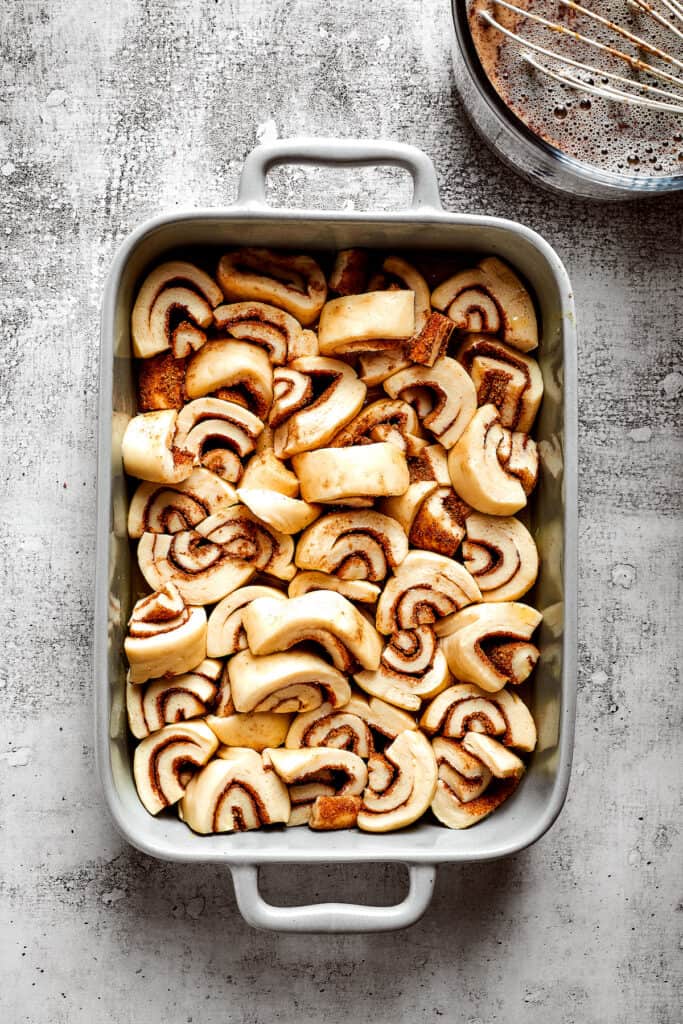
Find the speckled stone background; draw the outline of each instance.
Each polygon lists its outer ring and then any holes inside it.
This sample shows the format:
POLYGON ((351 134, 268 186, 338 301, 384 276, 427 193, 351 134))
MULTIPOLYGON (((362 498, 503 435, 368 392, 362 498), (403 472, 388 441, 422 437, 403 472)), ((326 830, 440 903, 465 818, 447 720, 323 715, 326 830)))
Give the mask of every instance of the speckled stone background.
MULTIPOLYGON (((679 197, 608 208, 543 195, 502 168, 473 134, 454 95, 449 57, 450 14, 446 0, 344 0, 328 5, 299 0, 6 0, 0 11, 0 374, 4 654, 1 664, 0 807, 3 1019, 9 1023, 182 1022, 358 1021, 565 1024, 675 1024, 681 1020, 680 593, 683 205, 679 197), (505 863, 441 870, 432 907, 421 922, 405 933, 363 937, 282 936, 251 931, 238 917, 228 873, 157 863, 127 847, 109 822, 93 766, 91 690, 98 315, 104 275, 120 240, 140 221, 164 209, 231 202, 244 155, 258 140, 301 133, 390 138, 417 144, 434 158, 446 208, 511 216, 538 230, 557 248, 573 280, 580 320, 580 497, 581 531, 579 712, 575 766, 568 802, 559 822, 538 845, 505 863)), ((273 199, 299 205, 399 206, 409 193, 402 177, 386 172, 330 173, 290 170, 273 174, 273 199)), ((395 902, 404 890, 400 868, 265 871, 264 892, 273 901, 332 898, 395 902)))

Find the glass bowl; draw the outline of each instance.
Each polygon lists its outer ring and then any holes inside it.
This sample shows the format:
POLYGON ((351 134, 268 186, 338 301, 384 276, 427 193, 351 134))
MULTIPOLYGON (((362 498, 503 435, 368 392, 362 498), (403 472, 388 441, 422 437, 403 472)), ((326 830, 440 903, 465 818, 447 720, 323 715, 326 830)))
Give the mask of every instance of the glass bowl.
POLYGON ((612 172, 578 160, 555 147, 529 129, 510 109, 499 96, 482 67, 469 28, 466 0, 451 0, 455 33, 453 56, 456 88, 466 111, 474 127, 491 149, 509 166, 529 180, 552 190, 596 200, 622 200, 683 190, 683 174, 651 176, 612 172))

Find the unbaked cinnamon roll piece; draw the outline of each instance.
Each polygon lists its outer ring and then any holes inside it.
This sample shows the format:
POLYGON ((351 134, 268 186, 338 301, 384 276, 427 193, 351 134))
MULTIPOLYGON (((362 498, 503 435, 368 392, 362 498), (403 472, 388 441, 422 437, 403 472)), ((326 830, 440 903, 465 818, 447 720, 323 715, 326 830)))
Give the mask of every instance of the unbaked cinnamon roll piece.
POLYGON ((365 290, 367 279, 369 259, 369 255, 366 250, 355 248, 338 251, 334 265, 328 280, 328 286, 330 290, 340 295, 349 295, 361 293, 365 290))
POLYGON ((289 366, 276 369, 274 375, 274 400, 269 423, 274 429, 274 452, 280 458, 288 458, 298 453, 323 446, 360 411, 366 396, 366 387, 358 378, 353 368, 339 360, 317 357, 306 357, 293 361, 289 366))
POLYGON ((339 795, 329 796, 321 795, 312 803, 308 824, 311 829, 328 831, 351 828, 356 825, 358 814, 362 805, 362 800, 360 796, 350 795, 339 795))
POLYGON ((408 462, 411 482, 433 481, 442 486, 450 486, 451 482, 448 470, 448 452, 441 444, 435 443, 425 447, 415 456, 409 457, 408 462))
POLYGON ((131 334, 135 356, 146 359, 171 348, 176 359, 188 355, 190 350, 200 348, 206 340, 205 329, 213 322, 213 310, 223 299, 223 294, 211 277, 194 265, 184 261, 172 261, 163 264, 151 272, 142 284, 134 305, 131 318, 131 334))
POLYGON ((403 348, 394 348, 378 352, 361 353, 358 358, 359 372, 360 379, 369 387, 374 387, 382 383, 396 373, 411 366, 411 362, 403 348))
POLYGON ((359 444, 386 441, 394 444, 408 456, 417 455, 428 443, 424 437, 414 409, 407 403, 400 400, 381 399, 368 405, 349 423, 330 440, 329 447, 346 447, 359 444))
POLYGON ((154 815, 178 802, 185 792, 188 771, 203 767, 209 760, 218 747, 218 739, 203 721, 189 721, 165 726, 142 740, 136 748, 134 756, 134 779, 139 797, 148 812, 154 815))
POLYGON ((243 404, 260 419, 265 419, 273 400, 273 372, 267 353, 259 346, 236 340, 215 340, 209 342, 188 361, 185 386, 189 399, 199 398, 218 391, 218 397, 228 397, 220 392, 227 388, 231 398, 241 396, 243 404))
POLYGON ((473 334, 460 345, 456 357, 473 379, 477 394, 477 401, 480 406, 490 403, 498 407, 501 423, 510 430, 528 433, 532 428, 543 394, 543 378, 537 362, 532 358, 488 335, 473 334))
POLYGON ((482 603, 458 612, 437 628, 442 636, 442 647, 450 669, 457 678, 477 685, 486 691, 495 692, 507 685, 522 683, 528 676, 538 660, 538 649, 529 642, 533 633, 542 620, 542 614, 534 608, 518 602, 482 603), (518 643, 523 645, 520 653, 518 643))
POLYGON ((335 708, 349 702, 351 691, 346 677, 320 657, 305 650, 283 651, 257 656, 248 648, 233 656, 228 665, 231 694, 235 709, 239 712, 273 712, 281 714, 313 710, 326 702, 335 708))
POLYGON ((509 266, 494 256, 480 261, 475 268, 458 273, 438 286, 431 295, 432 304, 439 310, 446 311, 459 330, 499 335, 504 342, 521 351, 526 352, 536 348, 538 344, 537 322, 532 300, 525 287, 509 266))
POLYGON ((237 503, 239 499, 235 490, 228 482, 206 469, 199 467, 184 481, 171 485, 163 485, 146 482, 140 484, 131 501, 128 518, 128 532, 130 537, 137 539, 145 532, 170 534, 191 528, 208 516, 237 503))
POLYGON ((125 471, 131 476, 155 483, 178 483, 189 477, 193 468, 193 455, 180 444, 177 435, 177 424, 178 414, 175 409, 169 409, 135 415, 128 423, 122 439, 122 457, 125 471))
POLYGON ((303 571, 297 573, 290 583, 288 589, 288 596, 292 598, 301 596, 313 590, 330 590, 338 593, 349 600, 364 603, 374 604, 380 596, 380 587, 365 580, 346 580, 326 573, 315 571, 303 571))
POLYGON ((377 606, 376 624, 379 632, 388 635, 404 630, 413 630, 422 625, 430 625, 447 615, 470 604, 481 600, 481 593, 476 583, 464 567, 451 559, 431 552, 413 550, 406 556, 393 577, 388 580, 377 606))
POLYGON ((474 385, 470 377, 459 363, 447 356, 441 356, 431 367, 414 365, 391 376, 383 384, 384 390, 393 398, 401 398, 414 405, 423 426, 428 429, 445 448, 451 448, 461 436, 475 412, 477 403, 474 385))
POLYGON ((217 684, 222 668, 222 663, 211 659, 205 659, 193 671, 172 677, 153 680, 143 685, 128 682, 126 688, 126 701, 129 727, 134 737, 142 739, 166 725, 205 716, 211 711, 218 688, 217 684))
POLYGON ((178 590, 172 583, 161 584, 156 592, 141 599, 134 606, 128 625, 128 635, 124 642, 124 650, 130 666, 129 678, 132 683, 143 683, 150 679, 168 675, 179 675, 199 665, 206 658, 206 643, 207 621, 203 608, 188 607, 178 590))
POLYGON ((238 302, 219 306, 214 312, 214 320, 217 328, 223 330, 236 339, 260 345, 266 349, 271 362, 275 365, 282 365, 294 357, 293 353, 300 347, 302 330, 300 323, 292 316, 280 309, 262 302, 238 302))
POLYGON ((431 367, 441 357, 447 355, 449 340, 455 328, 453 321, 437 312, 431 312, 423 327, 408 344, 407 354, 412 362, 431 367))
POLYGON ((293 564, 294 544, 290 536, 279 531, 265 523, 242 503, 230 507, 206 519, 197 526, 197 531, 211 542, 219 544, 226 553, 234 559, 250 565, 252 569, 285 581, 292 579, 296 571, 293 564))
POLYGON ((514 517, 491 516, 471 512, 465 521, 466 538, 462 547, 465 566, 479 585, 485 602, 493 602, 517 600, 530 590, 537 578, 539 563, 537 548, 531 535, 525 526, 514 517))
POLYGON ((418 269, 401 257, 389 256, 384 261, 382 267, 384 274, 389 276, 389 286, 393 291, 396 280, 399 286, 413 292, 414 306, 414 320, 413 333, 408 343, 409 347, 427 324, 431 311, 431 304, 430 291, 426 281, 418 269))
POLYGON ((489 693, 472 684, 458 683, 441 692, 429 704, 420 721, 420 727, 428 734, 439 734, 451 739, 462 740, 467 732, 478 732, 499 738, 504 745, 526 752, 532 752, 536 745, 537 736, 535 723, 526 705, 516 693, 504 689, 494 693, 489 693))
MULTIPOLYGON (((450 828, 457 829, 467 828, 486 817, 500 806, 516 790, 524 765, 512 752, 500 748, 521 764, 521 771, 499 781, 492 774, 482 761, 467 750, 464 743, 436 737, 433 744, 438 766, 438 783, 431 809, 440 822, 450 828)), ((468 737, 477 736, 481 739, 489 739, 478 734, 468 733, 468 737)))
POLYGON ((139 542, 137 554, 140 570, 151 588, 160 589, 167 584, 174 584, 184 600, 193 605, 212 604, 248 582, 255 571, 255 566, 249 561, 233 554, 228 546, 209 540, 196 530, 186 530, 171 535, 144 533, 139 542))
POLYGON ((137 384, 138 412, 145 412, 168 409, 180 410, 186 400, 185 385, 186 359, 176 359, 171 351, 167 351, 147 359, 141 360, 138 365, 137 384))
POLYGON ((286 595, 274 587, 259 585, 253 585, 240 588, 223 598, 212 610, 208 620, 207 641, 207 653, 210 658, 218 658, 232 655, 248 647, 242 619, 245 608, 254 600, 263 597, 268 597, 277 600, 286 600, 286 595))
POLYGON ((367 292, 333 299, 326 303, 321 312, 318 333, 320 352, 327 356, 345 355, 396 348, 396 343, 411 338, 415 330, 414 293, 407 290, 367 292))
POLYGON ((263 522, 284 534, 292 535, 301 532, 318 518, 322 510, 321 506, 284 495, 275 490, 262 488, 242 487, 237 491, 239 499, 263 522))
POLYGON ((400 564, 408 553, 408 540, 402 527, 393 519, 373 510, 353 510, 344 512, 327 514, 305 530, 298 542, 295 555, 295 563, 300 568, 338 575, 341 579, 380 581, 400 564))
POLYGON ((302 496, 306 501, 335 504, 357 499, 368 499, 405 493, 409 485, 409 473, 405 457, 395 445, 387 442, 381 442, 342 448, 320 448, 315 451, 303 452, 293 457, 293 466, 299 480, 302 496))
MULTIPOLYGON (((435 736, 431 742, 437 761, 439 779, 461 803, 466 803, 475 800, 484 793, 493 777, 492 773, 478 757, 467 750, 462 741, 446 738, 442 736, 435 736)), ((466 733, 467 736, 483 734, 466 733)))
POLYGON ((334 708, 330 703, 325 703, 310 711, 296 715, 289 728, 284 745, 289 749, 296 749, 302 747, 332 747, 338 749, 350 750, 362 758, 368 758, 374 747, 372 734, 367 719, 369 712, 366 700, 353 695, 342 708, 334 708))
POLYGON ((254 750, 245 748, 221 748, 216 759, 195 775, 188 785, 181 806, 182 819, 194 831, 202 835, 255 829, 265 825, 288 821, 290 806, 287 790, 275 773, 264 765, 261 755, 254 750))
POLYGON ((462 435, 448 454, 448 468, 455 491, 477 511, 493 515, 509 516, 526 506, 529 485, 535 483, 538 462, 535 443, 525 435, 512 435, 500 422, 498 411, 494 405, 488 404, 478 409, 462 435), (522 447, 517 443, 513 446, 514 437, 525 439, 522 447))
POLYGON ((289 498, 296 498, 299 493, 299 484, 297 476, 275 455, 272 447, 265 445, 260 450, 257 446, 257 451, 250 458, 242 476, 240 483, 242 488, 259 489, 265 489, 277 492, 289 498))
POLYGON ((257 655, 288 650, 298 644, 312 641, 322 646, 337 669, 348 672, 358 664, 365 668, 375 669, 379 666, 382 646, 378 633, 354 605, 339 594, 329 591, 312 591, 302 596, 288 599, 285 603, 265 598, 251 603, 242 615, 250 651, 257 655))
POLYGON ((223 746, 249 748, 260 752, 268 747, 281 745, 285 740, 291 719, 290 715, 271 712, 261 712, 243 713, 234 712, 224 715, 207 715, 205 720, 223 746))
POLYGON ((243 474, 242 460, 253 451, 259 436, 263 429, 263 423, 258 417, 236 403, 215 398, 202 398, 188 403, 179 414, 177 421, 177 443, 192 454, 196 466, 202 465, 229 482, 237 482, 243 474))
POLYGON ((242 300, 256 300, 272 304, 292 314, 304 326, 309 326, 316 321, 327 296, 327 287, 322 270, 312 257, 305 255, 291 255, 264 248, 244 248, 226 253, 220 260, 217 269, 217 279, 227 298, 242 300))
POLYGON ((450 557, 455 555, 465 535, 466 518, 471 511, 468 505, 459 498, 451 486, 439 486, 435 480, 412 482, 404 495, 385 499, 381 504, 382 511, 397 520, 407 533, 411 547, 432 551, 450 557))
POLYGON ((423 699, 433 696, 448 686, 451 680, 446 659, 438 644, 433 629, 427 625, 420 625, 414 629, 398 631, 391 636, 383 651, 379 669, 375 671, 364 671, 354 674, 354 679, 364 691, 400 708, 414 712, 419 710, 423 699))
POLYGON ((289 825, 315 821, 315 827, 328 829, 350 827, 355 823, 354 808, 357 814, 360 803, 348 799, 359 796, 366 786, 368 775, 366 765, 360 757, 347 750, 323 747, 304 748, 297 749, 273 748, 264 752, 264 760, 266 764, 270 763, 279 776, 290 788, 290 798, 299 811, 293 821, 290 816, 289 825), (320 800, 326 800, 325 804, 321 807, 320 800))
POLYGON ((368 763, 368 786, 363 795, 363 804, 357 820, 358 825, 362 830, 372 832, 386 832, 405 827, 418 819, 429 807, 435 794, 437 782, 437 770, 436 759, 429 740, 419 731, 404 731, 386 749, 383 754, 373 754, 368 763))
POLYGON ((500 779, 518 778, 523 774, 525 767, 524 763, 516 754, 494 738, 484 733, 473 731, 465 734, 462 743, 463 748, 470 754, 478 758, 486 767, 493 777, 500 779))

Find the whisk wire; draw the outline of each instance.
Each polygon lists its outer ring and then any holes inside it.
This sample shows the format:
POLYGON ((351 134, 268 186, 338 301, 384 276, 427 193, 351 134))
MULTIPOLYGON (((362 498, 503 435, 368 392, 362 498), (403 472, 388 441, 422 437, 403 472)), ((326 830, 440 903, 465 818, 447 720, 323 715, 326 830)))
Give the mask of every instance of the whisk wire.
MULTIPOLYGON (((677 114, 683 113, 683 96, 637 79, 624 77, 608 70, 597 68, 535 43, 503 25, 489 11, 480 9, 478 13, 483 20, 522 47, 524 60, 537 70, 570 87, 611 100, 677 114), (576 68, 601 79, 600 85, 582 80, 565 69, 555 70, 531 57, 527 50, 534 51, 553 61, 576 68), (614 88, 608 81, 618 82, 627 88, 614 88), (652 93, 661 96, 663 100, 652 98, 652 93)), ((567 36, 624 62, 632 69, 665 83, 676 90, 683 90, 683 79, 670 72, 594 38, 550 20, 535 12, 526 10, 507 0, 492 0, 495 4, 560 35, 567 36)), ((612 21, 572 0, 562 0, 563 5, 599 23, 628 41, 631 45, 650 54, 661 61, 683 70, 683 62, 612 21)), ((654 6, 646 0, 632 0, 638 9, 654 17, 654 6)), ((660 0, 668 9, 679 8, 683 19, 683 3, 679 0, 660 0)), ((666 19, 661 18, 678 36, 682 33, 666 19)))

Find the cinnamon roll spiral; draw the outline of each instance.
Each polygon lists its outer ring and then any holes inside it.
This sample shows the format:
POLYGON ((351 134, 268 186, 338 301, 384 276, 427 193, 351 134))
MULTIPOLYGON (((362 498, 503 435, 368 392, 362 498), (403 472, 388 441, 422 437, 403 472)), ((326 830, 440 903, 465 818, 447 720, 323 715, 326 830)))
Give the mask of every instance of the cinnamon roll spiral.
POLYGON ((423 436, 415 411, 409 404, 400 400, 381 399, 367 406, 344 428, 333 437, 329 443, 330 447, 343 447, 367 443, 387 441, 395 445, 408 456, 413 456, 419 453, 428 443, 423 436))
POLYGON ((459 330, 470 332, 483 332, 489 334, 499 334, 505 343, 525 353, 538 346, 537 322, 531 297, 517 276, 507 264, 495 257, 487 257, 479 262, 475 268, 463 271, 446 280, 433 291, 431 299, 432 303, 438 310, 446 311, 459 330))
POLYGON ((325 278, 317 262, 308 255, 288 255, 263 248, 244 248, 226 253, 220 260, 217 271, 217 278, 226 297, 239 300, 256 300, 272 304, 290 313, 305 327, 315 322, 325 302, 327 291, 325 278))
POLYGON ((369 712, 367 702, 353 695, 342 708, 333 708, 331 704, 325 703, 311 711, 296 715, 287 734, 285 746, 290 749, 296 749, 302 747, 332 747, 338 749, 350 750, 362 758, 368 758, 374 748, 372 732, 367 720, 369 712))
MULTIPOLYGON (((212 604, 246 583, 251 578, 256 568, 249 559, 232 553, 229 546, 208 539, 196 530, 184 530, 171 535, 144 533, 139 542, 137 554, 140 570, 150 587, 158 589, 169 583, 173 583, 184 600, 193 605, 212 604)), ((253 544, 249 550, 253 556, 255 552, 253 544)), ((243 554, 247 547, 239 549, 243 554)))
POLYGON ((136 748, 134 756, 134 778, 139 797, 149 813, 155 815, 165 808, 177 803, 185 793, 185 782, 188 770, 204 767, 218 747, 218 741, 207 725, 201 721, 191 721, 183 723, 167 725, 142 740, 136 748))
POLYGON ((206 469, 199 467, 185 481, 172 485, 162 485, 144 482, 139 485, 131 501, 128 518, 128 533, 131 538, 137 539, 145 532, 170 534, 192 528, 208 516, 237 503, 239 499, 233 487, 220 477, 206 469))
POLYGON ((409 552, 392 578, 388 580, 377 606, 376 622, 379 632, 388 635, 404 630, 413 630, 422 625, 430 625, 439 619, 471 603, 481 601, 481 593, 476 583, 464 567, 449 558, 430 552, 413 550, 409 552))
POLYGON ((365 399, 366 387, 358 378, 353 368, 338 360, 315 356, 295 360, 287 367, 276 369, 274 376, 274 402, 269 422, 274 429, 274 452, 280 458, 288 458, 295 454, 323 446, 358 413, 365 399))
POLYGON ((228 664, 228 671, 233 705, 238 712, 272 712, 283 714, 313 710, 326 702, 333 707, 341 706, 348 702, 351 692, 346 676, 315 654, 300 650, 279 652, 258 656, 247 649, 235 655, 228 664))
POLYGON ((215 398, 203 398, 191 402, 184 407, 177 420, 178 444, 192 455, 196 466, 202 465, 229 482, 239 481, 243 471, 242 460, 254 450, 257 440, 263 429, 263 423, 258 417, 236 403, 215 398))
POLYGON ((368 786, 363 795, 363 803, 357 819, 358 826, 364 831, 375 832, 385 832, 405 827, 419 818, 431 804, 437 785, 437 770, 436 759, 429 740, 420 732, 404 731, 386 749, 383 754, 373 754, 368 765, 368 786))
POLYGON ((441 356, 431 367, 414 365, 395 374, 383 382, 384 390, 394 399, 401 398, 414 405, 423 426, 428 429, 445 448, 452 448, 463 433, 475 412, 477 403, 475 388, 471 378, 459 363, 447 356, 441 356))
POLYGON ((221 673, 222 663, 207 658, 191 672, 164 679, 153 680, 141 686, 128 682, 126 689, 126 703, 130 730, 136 738, 141 739, 167 725, 205 716, 211 709, 217 692, 217 681, 221 673))
POLYGON ((150 679, 167 675, 179 675, 199 665, 206 656, 206 643, 207 621, 203 608, 188 607, 178 589, 171 582, 160 586, 157 592, 147 595, 135 604, 128 626, 128 635, 124 642, 124 650, 130 666, 129 678, 132 683, 143 683, 150 679))
POLYGON ((433 696, 449 685, 451 679, 446 660, 432 628, 427 625, 420 625, 414 629, 398 631, 391 636, 383 651, 379 669, 375 671, 365 671, 354 674, 354 679, 363 690, 405 710, 415 712, 419 710, 423 699, 433 696))
POLYGON ((439 734, 451 739, 462 739, 467 732, 478 732, 499 738, 505 746, 528 752, 535 749, 537 737, 534 721, 526 705, 516 693, 504 689, 494 693, 487 692, 472 684, 458 683, 441 692, 429 704, 420 721, 420 727, 428 734, 439 734))
POLYGON ((479 585, 485 602, 494 602, 516 600, 528 592, 536 581, 539 565, 538 553, 532 536, 523 524, 513 517, 489 516, 472 512, 466 519, 466 538, 462 548, 465 566, 479 585))
POLYGON ((507 685, 522 683, 528 676, 538 660, 538 649, 528 641, 543 618, 539 611, 521 603, 513 602, 481 603, 458 612, 437 626, 437 630, 442 636, 442 647, 450 669, 457 678, 477 685, 486 691, 495 692, 507 685))
POLYGON ((202 835, 238 831, 244 831, 279 822, 287 822, 290 811, 290 803, 286 787, 272 770, 265 766, 261 755, 254 750, 245 748, 222 748, 215 759, 198 773, 188 784, 181 806, 183 820, 196 832, 202 835))
POLYGON ((448 455, 448 467, 453 485, 458 494, 477 511, 493 515, 506 516, 514 514, 526 505, 527 495, 534 486, 538 468, 538 458, 535 443, 526 435, 512 434, 501 424, 498 411, 494 405, 488 404, 478 409, 462 435, 448 455))
MULTIPOLYGON (((523 763, 508 751, 504 751, 515 759, 521 767, 516 773, 499 780, 494 778, 487 766, 462 743, 436 736, 433 743, 438 766, 438 778, 437 789, 430 808, 440 822, 450 828, 461 829, 467 828, 486 817, 501 805, 516 789, 524 767, 523 763)), ((480 734, 467 733, 469 738, 480 734)))
POLYGON ((176 359, 188 355, 190 350, 200 348, 206 339, 205 330, 213 321, 213 309, 223 300, 223 294, 211 277, 194 265, 183 261, 173 261, 162 264, 148 275, 138 293, 131 316, 131 331, 134 354, 139 358, 148 358, 171 348, 176 359))
POLYGON ((390 517, 371 510, 354 510, 344 512, 327 514, 305 530, 298 542, 294 561, 300 569, 316 570, 350 580, 356 579, 377 582, 383 580, 387 574, 401 564, 408 552, 408 541, 402 527, 390 517))
POLYGON ((266 350, 272 364, 281 365, 293 358, 292 354, 301 343, 302 327, 294 317, 280 309, 262 302, 238 302, 219 306, 214 312, 214 320, 218 329, 224 330, 234 338, 263 346, 266 350))
POLYGON ((493 404, 498 408, 501 423, 510 430, 528 433, 532 428, 543 394, 543 378, 536 360, 487 335, 473 334, 459 346, 457 358, 472 378, 476 389, 478 405, 493 404))

